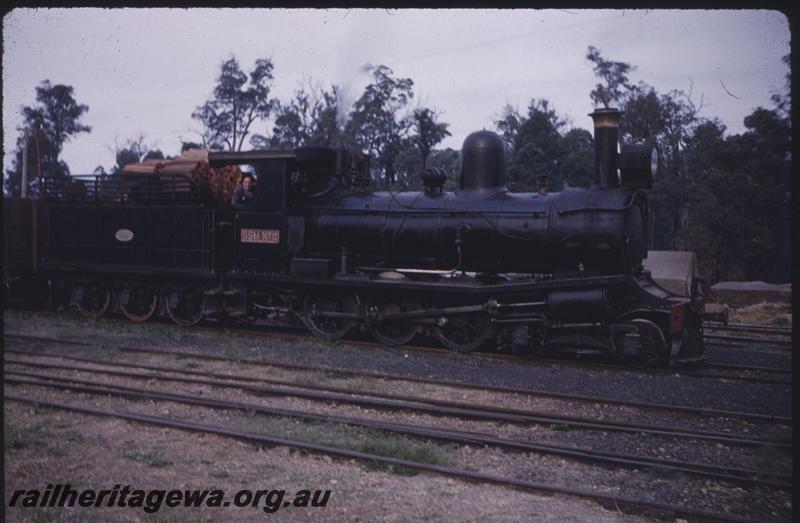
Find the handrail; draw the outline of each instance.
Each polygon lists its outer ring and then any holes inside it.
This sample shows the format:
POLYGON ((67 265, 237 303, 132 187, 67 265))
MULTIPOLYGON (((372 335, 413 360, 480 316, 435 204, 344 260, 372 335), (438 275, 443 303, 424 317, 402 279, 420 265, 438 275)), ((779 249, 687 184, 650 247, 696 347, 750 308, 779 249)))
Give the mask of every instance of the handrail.
POLYGON ((42 180, 43 197, 50 201, 60 201, 92 203, 108 202, 131 203, 198 203, 201 199, 201 192, 196 180, 187 174, 127 174, 95 175, 73 175, 54 178, 46 177, 42 180))

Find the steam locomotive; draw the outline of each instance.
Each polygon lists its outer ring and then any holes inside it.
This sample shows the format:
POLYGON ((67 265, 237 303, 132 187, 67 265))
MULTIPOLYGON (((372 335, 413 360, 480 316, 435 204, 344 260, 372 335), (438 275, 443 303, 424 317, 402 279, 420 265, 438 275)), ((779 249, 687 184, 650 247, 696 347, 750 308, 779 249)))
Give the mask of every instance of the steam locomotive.
POLYGON ((209 316, 246 320, 296 318, 321 339, 336 340, 361 327, 386 345, 404 345, 420 334, 429 334, 454 351, 470 351, 489 343, 512 342, 530 352, 557 351, 633 356, 650 365, 659 366, 703 358, 701 299, 695 294, 677 298, 659 287, 641 267, 647 252, 650 224, 646 190, 657 172, 657 151, 648 145, 618 146, 618 109, 600 109, 591 114, 595 130, 595 180, 591 188, 567 188, 559 192, 511 193, 506 186, 504 144, 496 134, 484 130, 467 136, 462 149, 459 190, 444 192, 445 172, 431 168, 422 173, 425 190, 418 192, 370 191, 368 157, 338 149, 306 148, 284 151, 210 152, 210 166, 250 165, 261 185, 255 200, 233 214, 205 202, 192 177, 164 174, 124 178, 74 177, 61 186, 45 186, 43 201, 6 201, 6 221, 26 225, 6 247, 16 258, 6 261, 7 279, 10 274, 95 318, 116 308, 133 321, 144 321, 163 311, 181 325, 192 325, 209 316))

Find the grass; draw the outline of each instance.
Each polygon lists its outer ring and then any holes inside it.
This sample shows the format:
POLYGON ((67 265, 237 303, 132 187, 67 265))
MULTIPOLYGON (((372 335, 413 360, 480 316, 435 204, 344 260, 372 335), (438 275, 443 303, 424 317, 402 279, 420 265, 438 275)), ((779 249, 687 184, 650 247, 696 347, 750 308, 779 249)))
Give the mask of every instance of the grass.
POLYGON ((780 317, 774 318, 770 321, 770 324, 779 327, 791 327, 792 322, 791 318, 783 317, 784 316, 780 317))
POLYGON ((792 320, 792 312, 790 303, 769 303, 764 302, 740 308, 731 308, 729 320, 733 323, 747 323, 786 327, 791 326, 792 320))
POLYGON ((368 379, 364 378, 361 378, 350 381, 348 384, 348 388, 355 390, 358 390, 368 392, 375 390, 375 383, 368 379))
POLYGON ((648 474, 654 479, 658 479, 670 481, 682 481, 687 479, 686 475, 682 472, 663 468, 654 466, 655 467, 649 467, 645 469, 648 474))
MULTIPOLYGON (((362 444, 360 450, 367 453, 399 459, 435 465, 448 466, 451 462, 448 456, 437 446, 428 442, 423 444, 411 442, 408 438, 391 435, 377 431, 373 431, 362 444)), ((416 469, 409 467, 393 465, 375 461, 371 461, 364 464, 365 470, 378 470, 387 471, 398 475, 411 476, 416 475, 416 469)))
POLYGON ((164 458, 161 454, 161 449, 154 449, 147 452, 126 452, 122 455, 128 459, 147 463, 149 467, 162 468, 173 464, 172 462, 164 458))
POLYGON ((103 343, 84 346, 82 345, 58 345, 53 342, 37 340, 19 339, 11 338, 5 341, 7 346, 11 349, 27 350, 49 356, 67 356, 103 360, 128 362, 129 361, 136 361, 136 357, 130 354, 119 351, 112 345, 108 345, 103 343))
POLYGON ((558 432, 568 432, 572 429, 569 425, 563 424, 552 424, 549 426, 550 430, 558 432))
POLYGON ((760 446, 756 457, 756 461, 759 468, 768 470, 777 468, 778 464, 788 460, 791 461, 791 458, 784 453, 771 446, 760 446))
POLYGON ((46 441, 55 437, 44 425, 38 425, 28 428, 23 428, 13 427, 7 419, 4 428, 4 440, 6 449, 13 449, 17 450, 36 447, 47 447, 46 441))
MULTIPOLYGON (((428 441, 419 442, 407 437, 389 432, 324 422, 309 421, 280 417, 260 416, 247 417, 237 416, 228 424, 232 428, 272 436, 298 440, 303 442, 374 454, 382 456, 437 465, 448 465, 452 462, 449 447, 434 444, 428 441)), ((368 462, 363 465, 368 470, 382 470, 401 475, 413 475, 417 472, 412 468, 387 465, 381 462, 368 462)), ((260 448, 265 445, 255 444, 260 448)))
POLYGON ((343 380, 351 378, 353 376, 352 373, 347 372, 335 371, 327 371, 324 375, 326 379, 333 380, 343 380))
POLYGON ((48 454, 57 458, 63 457, 69 454, 67 447, 73 443, 82 443, 83 439, 80 435, 70 432, 63 433, 52 432, 47 424, 38 424, 31 427, 20 428, 13 426, 13 422, 6 421, 4 432, 5 449, 10 450, 36 449, 37 453, 48 454))

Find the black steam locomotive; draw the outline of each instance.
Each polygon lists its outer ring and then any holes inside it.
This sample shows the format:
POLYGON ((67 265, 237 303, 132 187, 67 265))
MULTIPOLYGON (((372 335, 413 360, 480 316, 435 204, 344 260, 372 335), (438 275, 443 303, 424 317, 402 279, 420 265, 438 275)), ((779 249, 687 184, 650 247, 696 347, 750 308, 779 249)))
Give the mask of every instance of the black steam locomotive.
POLYGON ((45 189, 45 202, 31 203, 19 213, 35 217, 31 240, 21 243, 17 274, 24 281, 47 282, 48 291, 94 318, 116 307, 133 321, 145 321, 162 309, 180 325, 191 325, 206 317, 227 317, 250 321, 262 318, 298 318, 316 335, 332 341, 361 326, 386 345, 403 345, 420 332, 432 335, 455 351, 471 351, 489 341, 511 340, 533 352, 548 350, 636 356, 652 366, 702 358, 703 351, 699 299, 674 297, 656 285, 642 269, 650 228, 647 197, 641 189, 650 188, 657 165, 654 147, 618 145, 619 110, 607 109, 592 112, 595 126, 595 182, 591 188, 567 188, 560 192, 512 193, 506 189, 504 146, 499 136, 487 131, 475 132, 464 141, 459 191, 443 192, 445 173, 434 168, 423 173, 424 192, 377 192, 369 190, 368 158, 340 150, 320 148, 236 153, 209 153, 210 166, 251 165, 261 185, 256 198, 234 215, 206 204, 191 177, 164 174, 120 179, 96 177, 45 189))

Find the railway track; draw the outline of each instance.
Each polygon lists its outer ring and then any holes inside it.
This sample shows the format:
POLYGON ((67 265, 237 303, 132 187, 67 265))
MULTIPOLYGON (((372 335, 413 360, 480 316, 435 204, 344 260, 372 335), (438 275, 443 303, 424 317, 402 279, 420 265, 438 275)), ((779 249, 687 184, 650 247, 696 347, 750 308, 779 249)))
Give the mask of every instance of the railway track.
POLYGON ((107 417, 194 432, 206 433, 246 441, 277 446, 285 446, 310 452, 366 462, 379 463, 462 479, 523 489, 540 493, 565 495, 592 500, 610 508, 624 509, 631 513, 658 514, 663 517, 700 519, 706 521, 751 522, 756 520, 735 516, 725 513, 623 496, 615 496, 591 491, 505 477, 458 468, 435 465, 305 442, 297 440, 267 436, 250 432, 236 431, 224 427, 170 418, 79 406, 6 394, 6 400, 88 415, 107 417))
MULTIPOLYGON (((521 424, 564 425, 578 429, 649 434, 673 438, 682 438, 749 447, 766 446, 787 450, 792 447, 789 441, 737 436, 728 433, 628 422, 605 420, 491 406, 425 397, 320 385, 300 384, 288 381, 194 370, 173 369, 160 366, 67 357, 78 362, 88 364, 92 367, 16 359, 6 356, 5 364, 63 371, 79 371, 147 381, 152 380, 170 381, 235 389, 251 393, 293 397, 321 401, 353 404, 371 408, 412 411, 433 415, 521 424), (135 372, 129 369, 138 369, 155 372, 135 372), (100 365, 115 369, 100 369, 100 365)), ((24 353, 26 357, 42 355, 34 353, 24 353)), ((20 354, 20 351, 6 351, 7 354, 20 354)), ((47 355, 52 358, 58 358, 62 356, 47 355)))
POLYGON ((726 324, 714 322, 704 322, 704 338, 707 344, 722 346, 739 346, 743 345, 772 346, 777 350, 791 350, 792 344, 792 328, 753 324, 726 324))
MULTIPOLYGON (((701 366, 718 371, 735 371, 741 374, 722 374, 718 372, 711 373, 693 369, 693 364, 679 369, 665 369, 648 367, 636 364, 603 363, 585 360, 576 361, 565 358, 552 358, 524 356, 483 352, 470 352, 464 356, 493 362, 510 363, 517 365, 540 366, 551 365, 566 366, 614 372, 636 372, 655 375, 672 375, 679 374, 683 377, 732 380, 744 382, 784 385, 791 385, 791 369, 764 366, 752 367, 710 363, 703 363, 701 366)), ((405 345, 395 350, 422 352, 440 355, 452 355, 453 352, 443 348, 414 345, 405 345)), ((359 340, 347 340, 348 345, 368 349, 380 348, 393 350, 378 342, 359 340)), ((262 330, 248 329, 243 333, 259 337, 273 337, 272 333, 266 333, 262 330)), ((280 333, 280 338, 295 339, 308 336, 304 333, 280 333)))
POLYGON ((586 449, 536 443, 497 437, 489 434, 352 417, 346 416, 318 414, 264 406, 259 404, 229 401, 156 390, 116 385, 95 381, 25 372, 7 371, 5 381, 10 384, 44 387, 98 395, 111 395, 136 399, 176 402, 198 406, 223 409, 234 409, 268 415, 344 424, 369 428, 411 436, 432 439, 452 443, 494 447, 518 451, 552 455, 595 463, 632 468, 652 467, 665 471, 687 474, 702 478, 753 486, 761 485, 786 490, 791 489, 791 476, 743 468, 702 464, 586 449), (7 376, 19 376, 27 379, 12 378, 7 376))
MULTIPOLYGON (((223 362, 235 362, 250 365, 300 371, 333 372, 354 376, 404 381, 417 383, 484 391, 517 394, 528 396, 548 398, 559 400, 593 404, 598 403, 659 412, 669 412, 721 418, 732 418, 755 423, 768 423, 791 424, 791 418, 787 417, 748 412, 742 412, 646 402, 640 402, 610 398, 561 393, 512 387, 482 385, 458 381, 413 377, 397 374, 373 371, 346 369, 322 365, 305 365, 260 359, 256 360, 239 358, 234 360, 229 358, 190 351, 167 350, 141 347, 114 347, 120 352, 148 354, 173 357, 194 358, 200 360, 223 362)), ((5 333, 6 337, 91 347, 91 343, 78 340, 5 333)))
MULTIPOLYGON (((768 345, 774 345, 779 349, 791 350, 791 328, 774 327, 752 324, 726 324, 711 322, 704 322, 707 331, 704 338, 707 343, 717 346, 739 346, 756 343, 768 345), (780 336, 775 338, 729 335, 716 334, 718 332, 752 332, 780 336), (715 334, 708 334, 712 330, 715 334)), ((288 324, 284 322, 267 322, 270 337, 298 337, 298 332, 305 336, 312 336, 305 327, 288 324), (284 331, 278 333, 277 329, 284 331)), ((236 322, 236 331, 256 335, 264 335, 264 325, 258 325, 236 322)), ((211 332, 218 332, 221 325, 225 328, 231 326, 217 321, 211 322, 205 320, 192 328, 196 330, 207 330, 211 332)), ((368 341, 357 339, 347 339, 347 344, 356 345, 387 347, 376 341, 368 341)), ((408 345, 403 345, 402 349, 415 350, 423 349, 450 352, 446 349, 408 345)), ((154 318, 150 321, 173 325, 173 321, 168 318, 154 318)), ((566 360, 553 360, 561 362, 566 360)))
POLYGON ((784 350, 791 350, 792 346, 792 339, 781 339, 746 336, 737 336, 717 334, 704 334, 704 340, 708 343, 719 345, 738 345, 745 344, 774 345, 784 350))
MULTIPOLYGON (((791 369, 763 366, 739 366, 720 363, 706 362, 701 365, 716 372, 711 373, 698 370, 691 364, 678 369, 664 369, 648 367, 633 363, 602 363, 585 359, 580 361, 570 360, 565 357, 553 358, 522 356, 475 351, 463 355, 472 358, 521 365, 531 365, 535 366, 550 365, 569 366, 595 369, 603 371, 626 372, 633 371, 657 375, 667 375, 679 373, 682 377, 720 379, 757 383, 781 385, 791 385, 791 369), (735 371, 741 374, 723 374, 718 371, 735 371)), ((296 332, 280 332, 276 334, 273 330, 266 332, 260 328, 248 327, 237 329, 236 333, 261 337, 278 337, 286 339, 296 339, 311 335, 304 330, 296 332)), ((395 349, 444 355, 453 355, 452 351, 443 348, 417 345, 405 345, 395 349)), ((370 340, 348 339, 347 345, 369 349, 375 348, 392 349, 378 342, 370 340)), ((209 331, 219 333, 219 329, 209 326, 202 326, 209 331)), ((751 338, 731 337, 744 342, 751 338)))
MULTIPOLYGON (((744 382, 791 386, 791 369, 761 366, 747 366, 718 363, 704 363, 705 368, 714 372, 705 372, 688 367, 677 369, 664 369, 647 367, 639 365, 625 365, 584 360, 578 361, 560 358, 531 357, 481 352, 473 352, 464 356, 486 361, 539 367, 549 365, 554 365, 622 373, 634 371, 639 373, 655 375, 679 375, 683 377, 728 380, 744 382)), ((414 351, 447 356, 451 356, 455 353, 446 349, 414 345, 408 345, 397 349, 386 347, 378 342, 359 340, 347 340, 348 346, 367 349, 380 348, 390 350, 414 351)), ((311 336, 307 333, 281 332, 275 333, 271 331, 266 334, 263 330, 247 329, 236 334, 265 338, 302 339, 311 336)), ((65 340, 41 337, 42 341, 63 341, 65 340)), ((202 327, 210 332, 219 333, 219 329, 202 327)), ((5 335, 13 338, 23 336, 11 333, 5 335)), ((37 337, 26 337, 31 340, 37 337)))
POLYGON ((784 335, 790 336, 792 331, 791 327, 783 327, 758 324, 732 323, 725 324, 716 322, 708 322, 709 321, 703 323, 707 330, 711 330, 725 332, 746 332, 767 334, 784 335))
MULTIPOLYGON (((499 437, 490 434, 423 425, 268 407, 254 403, 216 399, 209 394, 193 395, 155 389, 154 384, 172 382, 239 390, 254 395, 288 396, 340 404, 347 402, 373 409, 418 412, 438 416, 521 424, 565 425, 576 429, 651 434, 661 437, 691 439, 749 448, 772 447, 781 452, 791 451, 791 445, 786 439, 740 438, 732 434, 689 430, 661 431, 672 428, 624 422, 615 428, 608 420, 595 420, 468 403, 317 385, 221 372, 211 372, 79 357, 51 351, 45 353, 5 349, 5 382, 11 386, 25 386, 35 390, 56 390, 133 400, 164 401, 215 409, 222 409, 361 427, 446 443, 498 449, 504 452, 535 453, 617 469, 662 471, 683 477, 753 488, 769 488, 784 492, 791 491, 791 475, 749 468, 690 462, 499 437), (42 363, 42 357, 70 360, 81 365, 63 365, 50 362, 42 363), (147 382, 146 387, 110 382, 115 378, 147 382), (77 376, 77 372, 92 374, 91 378, 107 376, 105 383, 77 376)), ((591 499, 610 507, 616 506, 628 512, 694 520, 749 521, 728 513, 595 492, 593 488, 572 488, 463 469, 433 465, 277 437, 239 431, 190 421, 85 407, 6 394, 7 399, 86 414, 113 417, 190 431, 199 431, 255 442, 286 446, 329 455, 406 467, 425 472, 543 492, 561 493, 591 499)), ((119 353, 151 355, 155 361, 164 356, 269 367, 328 372, 482 390, 493 390, 576 401, 581 396, 426 379, 418 380, 406 376, 321 366, 299 365, 259 360, 229 358, 192 352, 118 346, 119 353)), ((734 417, 751 422, 791 425, 791 418, 676 406, 609 400, 614 405, 705 416, 734 417)), ((83 340, 11 335, 12 338, 35 339, 80 347, 99 347, 83 340)), ((588 403, 603 403, 602 397, 581 398, 588 403)))

